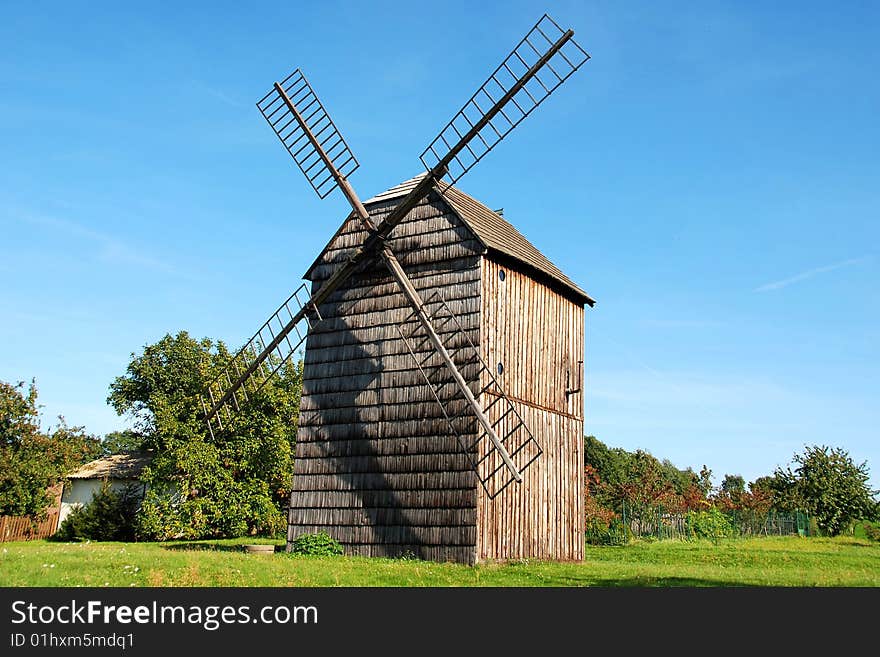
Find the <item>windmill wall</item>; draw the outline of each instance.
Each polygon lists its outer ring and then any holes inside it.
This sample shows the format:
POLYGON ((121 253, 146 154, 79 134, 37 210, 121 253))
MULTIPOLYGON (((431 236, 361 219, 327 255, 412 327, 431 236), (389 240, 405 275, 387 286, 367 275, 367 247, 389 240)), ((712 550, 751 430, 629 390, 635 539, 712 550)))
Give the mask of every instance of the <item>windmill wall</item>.
MULTIPOLYGON (((326 531, 343 544, 347 553, 369 556, 413 555, 432 560, 473 563, 477 551, 477 494, 475 476, 455 437, 450 435, 436 403, 397 329, 412 312, 395 282, 381 264, 373 263, 370 268, 351 277, 319 310, 326 319, 315 327, 307 339, 302 400, 289 517, 288 541, 304 533, 326 531)), ((438 290, 456 313, 470 340, 479 343, 481 254, 483 246, 446 205, 433 194, 415 208, 394 231, 391 246, 416 288, 425 296, 438 290)), ((363 227, 352 217, 341 229, 310 273, 314 290, 327 279, 348 250, 364 241, 363 227)), ((367 205, 376 222, 394 206, 396 201, 367 205)), ((444 341, 449 337, 449 326, 438 330, 444 341)))
MULTIPOLYGON (((482 259, 481 349, 484 360, 493 367, 493 374, 543 449, 543 454, 525 470, 523 483, 508 486, 492 500, 479 487, 477 497, 477 560, 533 558, 559 560, 582 560, 584 553, 583 481, 583 396, 581 392, 565 395, 566 387, 582 388, 580 362, 584 353, 584 303, 538 279, 515 261, 488 256, 482 259), (499 362, 504 373, 498 374, 499 362)), ((490 409, 490 419, 494 421, 503 410, 500 404, 490 409)))

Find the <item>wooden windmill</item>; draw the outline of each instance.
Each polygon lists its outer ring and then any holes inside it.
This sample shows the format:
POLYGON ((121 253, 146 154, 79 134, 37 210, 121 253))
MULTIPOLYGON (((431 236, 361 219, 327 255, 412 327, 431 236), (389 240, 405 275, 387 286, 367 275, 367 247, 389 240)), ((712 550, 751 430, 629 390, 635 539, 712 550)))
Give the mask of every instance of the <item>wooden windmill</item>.
POLYGON ((275 86, 256 104, 321 199, 338 187, 353 209, 304 277, 309 281, 292 294, 239 352, 201 399, 212 435, 305 343, 303 388, 289 516, 288 543, 303 533, 327 530, 352 553, 370 555, 414 554, 429 559, 463 561, 528 557, 576 559, 583 557, 582 480, 583 405, 581 395, 584 305, 594 302, 498 214, 452 186, 590 57, 572 38, 545 14, 420 156, 427 172, 362 203, 348 179, 360 164, 299 69, 275 86))

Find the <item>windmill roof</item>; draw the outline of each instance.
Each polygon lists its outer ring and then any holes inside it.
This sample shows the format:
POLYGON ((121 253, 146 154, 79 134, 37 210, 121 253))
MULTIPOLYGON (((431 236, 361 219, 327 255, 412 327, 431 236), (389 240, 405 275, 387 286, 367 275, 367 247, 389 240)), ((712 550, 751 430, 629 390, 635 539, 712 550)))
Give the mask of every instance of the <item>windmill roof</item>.
POLYGON ((70 479, 135 479, 139 478, 143 470, 153 460, 153 454, 148 451, 130 451, 111 455, 89 462, 66 476, 70 479))
MULTIPOLYGON (((433 188, 470 229, 489 252, 494 252, 511 258, 533 270, 548 277, 592 307, 595 301, 557 267, 521 233, 499 214, 471 196, 452 186, 447 186, 441 183, 433 188)), ((404 196, 411 191, 425 174, 421 174, 366 200, 363 205, 367 206, 404 196)), ((306 275, 315 267, 317 259, 306 275)))

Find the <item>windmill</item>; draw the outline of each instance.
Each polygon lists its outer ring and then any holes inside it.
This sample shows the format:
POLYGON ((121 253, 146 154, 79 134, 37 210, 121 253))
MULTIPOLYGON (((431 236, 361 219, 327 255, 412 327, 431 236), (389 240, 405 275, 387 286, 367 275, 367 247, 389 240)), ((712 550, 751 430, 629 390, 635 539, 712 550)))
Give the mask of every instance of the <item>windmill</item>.
MULTIPOLYGON (((422 556, 473 561, 477 516, 493 507, 501 514, 508 487, 520 487, 544 451, 524 416, 541 405, 504 393, 504 362, 492 366, 480 338, 489 329, 474 325, 474 298, 451 299, 476 269, 494 267, 501 282, 508 275, 503 263, 476 258, 478 250, 488 253, 493 240, 525 266, 527 284, 546 279, 547 296, 559 293, 575 302, 547 301, 545 310, 556 303, 569 324, 583 323, 583 304, 593 302, 497 214, 452 186, 590 58, 567 31, 545 14, 419 156, 427 172, 363 203, 348 180, 360 164, 300 69, 275 85, 256 105, 319 197, 325 198, 338 187, 353 210, 306 275, 312 285, 303 284, 277 309, 204 392, 201 402, 212 437, 306 343, 302 415, 319 419, 301 422, 288 539, 309 529, 327 528, 357 553, 384 554, 418 551, 422 556), (427 252, 463 248, 465 242, 476 244, 458 266, 438 274, 436 259, 418 262, 427 252), (437 234, 459 241, 446 248, 437 234), (371 306, 360 316, 352 309, 358 304, 371 306), (447 447, 451 436, 458 445, 454 455, 447 447), (465 491, 454 500, 443 492, 465 491)), ((578 390, 571 383, 583 375, 576 352, 583 330, 572 332, 559 363, 552 364, 565 379, 561 405, 570 405, 578 390)), ((580 464, 568 457, 571 472, 555 474, 557 492, 580 498, 580 464)), ((580 522, 569 509, 559 512, 559 525, 576 534, 582 551, 580 522)), ((551 486, 545 472, 531 489, 551 486)), ((577 546, 562 556, 577 559, 577 546)), ((507 554, 501 548, 483 555, 507 554)))

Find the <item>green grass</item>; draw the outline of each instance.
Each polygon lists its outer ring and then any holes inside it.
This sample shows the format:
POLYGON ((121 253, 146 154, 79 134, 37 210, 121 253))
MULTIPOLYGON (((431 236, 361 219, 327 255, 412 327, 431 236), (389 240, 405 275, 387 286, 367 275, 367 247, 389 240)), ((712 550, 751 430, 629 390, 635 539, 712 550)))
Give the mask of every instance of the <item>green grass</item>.
POLYGON ((880 544, 856 538, 833 538, 772 537, 711 542, 677 542, 636 543, 625 547, 588 547, 584 563, 523 562, 482 565, 475 567, 410 560, 345 557, 297 557, 281 553, 266 555, 248 555, 238 548, 243 543, 254 543, 253 539, 165 543, 58 543, 45 541, 0 543, 0 586, 485 586, 880 586, 880 544))

